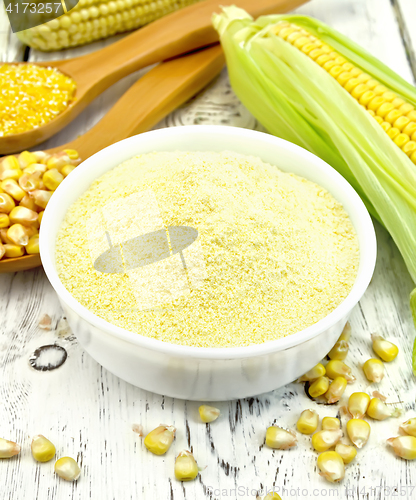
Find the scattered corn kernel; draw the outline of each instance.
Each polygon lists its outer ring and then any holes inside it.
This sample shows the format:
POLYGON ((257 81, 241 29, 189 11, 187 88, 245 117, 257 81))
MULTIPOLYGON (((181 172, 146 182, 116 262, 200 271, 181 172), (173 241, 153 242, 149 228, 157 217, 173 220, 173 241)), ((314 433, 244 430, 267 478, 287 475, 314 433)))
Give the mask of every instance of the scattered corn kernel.
POLYGON ((403 423, 400 428, 409 435, 416 437, 416 418, 412 418, 403 423))
POLYGON ((317 413, 313 410, 308 409, 303 411, 300 416, 297 422, 297 430, 303 434, 311 434, 315 432, 318 426, 319 421, 319 417, 317 413))
POLYGON ((328 377, 323 376, 314 381, 310 386, 308 390, 309 394, 312 398, 315 398, 320 396, 326 393, 329 387, 329 381, 328 377))
POLYGON ((220 414, 220 410, 217 408, 211 406, 205 405, 201 405, 199 408, 199 412, 201 420, 206 423, 209 423, 214 421, 218 418, 220 414))
POLYGON ((20 447, 17 443, 0 438, 0 458, 9 458, 16 455, 20 452, 20 447))
POLYGON ((341 439, 342 435, 342 431, 340 430, 322 430, 317 432, 313 434, 312 439, 312 445, 315 450, 319 452, 327 451, 330 448, 334 446, 341 439))
POLYGON ((355 447, 354 446, 346 445, 342 443, 337 443, 335 447, 335 451, 340 455, 344 462, 344 464, 349 464, 355 457, 357 453, 357 451, 355 447))
POLYGON ((335 417, 324 417, 322 420, 322 430, 339 430, 341 427, 341 423, 339 419, 335 417))
POLYGON ((46 188, 52 191, 56 190, 57 188, 64 178, 64 177, 56 168, 49 170, 44 173, 42 178, 44 185, 45 183, 46 188))
POLYGON ((370 403, 370 399, 371 399, 369 395, 363 392, 355 392, 350 395, 348 403, 348 411, 352 418, 362 419, 366 412, 370 403))
POLYGON ((292 431, 288 431, 280 427, 276 426, 271 426, 267 428, 265 441, 267 446, 273 449, 278 449, 283 450, 287 449, 296 445, 297 441, 296 435, 292 431))
POLYGON ((35 234, 29 238, 28 244, 26 246, 26 252, 29 254, 38 254, 40 253, 39 246, 39 234, 35 234))
POLYGON ((347 381, 344 377, 336 377, 330 385, 327 392, 326 391, 325 396, 328 401, 328 403, 332 404, 338 402, 342 396, 347 386, 347 381))
POLYGON ((282 500, 280 496, 275 492, 271 492, 265 496, 263 500, 282 500))
POLYGON ((373 334, 371 338, 372 338, 372 346, 374 351, 383 361, 388 362, 393 361, 397 356, 399 351, 396 345, 386 340, 382 337, 378 335, 373 334))
POLYGON ((75 481, 80 477, 81 471, 77 463, 73 458, 69 457, 61 457, 55 464, 55 471, 58 476, 65 480, 70 481, 75 481))
POLYGON ((371 358, 364 363, 363 368, 364 373, 367 379, 372 382, 379 383, 383 379, 384 375, 384 366, 383 362, 375 358, 371 358))
POLYGON ((320 363, 319 363, 310 370, 303 375, 299 380, 300 382, 309 381, 313 381, 319 378, 320 377, 325 375, 326 371, 325 367, 320 363))
POLYGON ((9 214, 14 207, 15 207, 15 203, 13 199, 9 194, 5 193, 0 193, 0 213, 4 213, 9 214))
POLYGON ((189 481, 195 479, 198 474, 198 467, 192 453, 186 450, 180 452, 176 459, 174 468, 175 474, 176 479, 180 481, 189 481))
POLYGON ((361 419, 352 419, 347 422, 347 433, 352 443, 358 448, 362 448, 367 442, 369 438, 371 432, 371 428, 369 424, 365 421, 361 419))
POLYGON ((395 408, 391 409, 381 400, 377 397, 371 398, 371 400, 367 410, 367 415, 372 418, 376 420, 384 420, 391 417, 399 417, 402 413, 400 409, 395 408))
POLYGON ((416 459, 416 437, 408 435, 388 439, 387 441, 393 448, 396 455, 404 459, 408 460, 412 460, 416 459))
POLYGON ((73 149, 65 149, 64 152, 70 159, 75 160, 79 159, 79 155, 77 151, 73 149))
POLYGON ((334 379, 339 376, 344 377, 348 383, 354 383, 355 379, 351 372, 351 368, 344 363, 343 361, 339 360, 330 360, 326 366, 326 371, 328 378, 334 379))
POLYGON ((148 450, 157 455, 162 455, 166 453, 170 447, 173 441, 175 436, 176 428, 173 426, 160 425, 149 433, 144 440, 144 444, 148 450))
POLYGON ((333 483, 341 481, 345 476, 345 467, 344 462, 342 458, 337 452, 333 451, 327 451, 322 453, 318 456, 317 463, 318 467, 321 471, 320 475, 321 475, 330 482, 334 482, 333 483))
POLYGON ((344 360, 347 356, 349 350, 349 346, 347 341, 341 340, 342 341, 337 341, 333 348, 331 350, 328 354, 328 357, 332 360, 344 360))
POLYGON ((56 449, 52 442, 50 441, 42 435, 38 435, 33 438, 31 445, 32 456, 36 461, 41 462, 46 462, 52 459, 55 455, 56 449))

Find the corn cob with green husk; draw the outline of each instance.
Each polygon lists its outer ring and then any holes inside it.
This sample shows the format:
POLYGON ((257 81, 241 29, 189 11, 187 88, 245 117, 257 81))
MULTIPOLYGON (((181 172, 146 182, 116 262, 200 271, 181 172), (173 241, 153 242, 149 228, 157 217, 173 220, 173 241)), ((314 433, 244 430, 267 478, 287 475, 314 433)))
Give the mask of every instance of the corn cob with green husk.
POLYGON ((80 0, 76 7, 58 18, 32 28, 17 33, 18 38, 24 43, 34 48, 46 51, 59 50, 84 44, 116 34, 138 28, 174 11, 196 2, 196 0, 80 0))
MULTIPOLYGON (((340 172, 358 192, 372 215, 380 221, 390 233, 401 252, 412 278, 416 282, 416 90, 391 70, 349 39, 322 23, 309 17, 294 15, 280 15, 264 16, 255 21, 244 11, 236 7, 225 7, 221 15, 214 15, 213 21, 225 53, 232 87, 240 99, 258 120, 272 133, 307 149, 323 159, 340 172)), ((410 298, 413 317, 416 325, 416 288, 410 298)), ((416 342, 412 368, 416 375, 416 342)))

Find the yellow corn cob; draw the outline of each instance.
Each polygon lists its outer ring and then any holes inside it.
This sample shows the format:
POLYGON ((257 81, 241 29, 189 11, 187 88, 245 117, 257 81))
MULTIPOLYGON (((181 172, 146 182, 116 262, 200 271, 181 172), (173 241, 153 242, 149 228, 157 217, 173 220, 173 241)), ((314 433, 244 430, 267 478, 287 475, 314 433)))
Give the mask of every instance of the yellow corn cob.
POLYGON ((136 29, 174 11, 196 2, 198 0, 179 0, 175 2, 170 0, 80 0, 76 7, 68 13, 41 25, 17 33, 20 40, 31 47, 45 51, 52 51, 81 45, 119 33, 136 29))
POLYGON ((416 164, 416 110, 412 105, 406 102, 391 91, 350 63, 332 48, 321 41, 297 25, 286 21, 280 21, 275 28, 275 34, 295 46, 318 64, 340 83, 351 96, 368 111, 371 116, 377 121, 395 144, 416 164))

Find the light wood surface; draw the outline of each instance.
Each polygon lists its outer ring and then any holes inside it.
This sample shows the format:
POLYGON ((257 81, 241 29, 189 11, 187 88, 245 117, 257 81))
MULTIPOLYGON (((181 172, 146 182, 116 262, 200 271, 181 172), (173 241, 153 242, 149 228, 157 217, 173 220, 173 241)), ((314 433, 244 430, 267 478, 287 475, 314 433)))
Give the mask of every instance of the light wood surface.
MULTIPOLYGON (((307 398, 302 385, 294 383, 276 391, 253 398, 218 404, 223 415, 209 427, 198 422, 198 403, 182 401, 148 393, 123 382, 99 366, 80 348, 73 333, 64 330, 58 301, 41 268, 21 273, 0 275, 0 436, 18 441, 24 446, 20 458, 0 461, 0 499, 83 500, 90 498, 104 500, 255 500, 264 488, 283 487, 288 491, 279 494, 285 499, 339 498, 349 500, 389 500, 395 498, 416 499, 416 464, 398 459, 386 448, 385 440, 397 434, 398 422, 416 414, 415 401, 416 385, 410 369, 411 345, 415 334, 408 305, 408 297, 413 285, 398 251, 388 234, 377 224, 378 254, 376 270, 370 287, 351 317, 353 334, 348 361, 358 379, 347 391, 371 391, 362 374, 361 364, 372 355, 369 339, 370 332, 379 332, 394 340, 400 348, 399 357, 386 367, 386 377, 377 388, 406 412, 401 419, 373 423, 370 441, 348 468, 345 481, 340 486, 327 483, 317 474, 315 453, 311 449, 310 438, 301 436, 297 448, 285 452, 272 451, 263 446, 265 428, 273 422, 292 429, 301 410, 314 407, 321 416, 336 415, 339 408, 317 405, 307 398), (29 454, 30 437, 41 432, 55 442, 59 455, 66 454, 77 458, 82 468, 82 476, 75 486, 53 476, 53 463, 36 464, 29 454), (177 439, 167 456, 157 457, 147 453, 139 436, 130 429, 133 423, 142 424, 146 432, 161 423, 175 423, 178 429, 177 439), (37 372, 28 365, 28 358, 39 346, 56 343, 68 351, 68 359, 61 368, 50 372, 37 372), (174 455, 184 448, 191 448, 203 470, 196 481, 181 485, 173 477, 174 455), (52 317, 52 332, 38 329, 38 320, 46 312, 52 317)), ((356 40, 413 84, 415 80, 409 62, 416 46, 409 36, 403 39, 403 28, 413 34, 416 21, 412 0, 314 0, 300 9, 300 13, 315 16, 356 40)), ((262 130, 260 126, 238 101, 230 88, 227 75, 224 70, 217 80, 195 98, 169 115, 157 127, 204 123, 224 124, 262 130)), ((92 127, 138 77, 137 73, 124 79, 100 96, 64 130, 45 144, 44 148, 52 148, 71 140, 92 127)), ((22 57, 23 51, 0 17, 0 55, 10 61, 22 57)), ((105 42, 53 55, 30 50, 30 61, 76 56, 112 42, 105 42)))
MULTIPOLYGON (((205 0, 200 4, 194 4, 155 21, 116 42, 101 49, 98 53, 92 52, 79 57, 52 62, 54 64, 39 62, 40 65, 51 65, 73 79, 77 83, 76 96, 71 104, 52 121, 38 128, 17 134, 0 137, 0 154, 8 154, 18 152, 35 146, 46 140, 73 120, 91 101, 116 82, 135 71, 156 63, 214 43, 218 41, 218 35, 212 26, 211 19, 213 12, 219 11, 224 2, 219 5, 218 0, 205 0)), ((250 12, 256 17, 266 13, 286 12, 292 8, 302 4, 306 0, 238 0, 233 2, 250 12)))

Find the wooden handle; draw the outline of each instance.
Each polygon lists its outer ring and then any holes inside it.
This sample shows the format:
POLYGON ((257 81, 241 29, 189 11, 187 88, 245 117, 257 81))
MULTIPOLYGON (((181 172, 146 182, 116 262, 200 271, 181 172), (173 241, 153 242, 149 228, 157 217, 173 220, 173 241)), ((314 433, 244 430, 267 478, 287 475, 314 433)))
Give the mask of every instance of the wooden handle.
POLYGON ((198 92, 210 82, 221 70, 224 64, 224 58, 220 45, 216 45, 160 64, 151 70, 141 78, 126 92, 106 115, 91 129, 82 136, 67 144, 47 151, 53 153, 68 148, 77 150, 81 158, 85 159, 102 149, 120 140, 148 130, 171 112, 198 92))
POLYGON ((139 69, 163 60, 168 59, 214 43, 218 41, 218 34, 213 28, 211 19, 214 12, 220 12, 221 6, 235 4, 249 12, 254 17, 270 13, 283 13, 295 8, 308 0, 204 0, 163 17, 138 30, 121 40, 96 52, 74 59, 56 62, 52 64, 76 79, 79 88, 86 88, 90 100, 94 98, 104 90, 123 77, 139 69))

